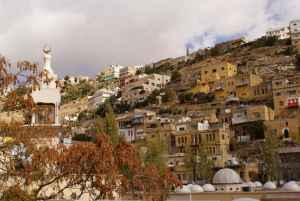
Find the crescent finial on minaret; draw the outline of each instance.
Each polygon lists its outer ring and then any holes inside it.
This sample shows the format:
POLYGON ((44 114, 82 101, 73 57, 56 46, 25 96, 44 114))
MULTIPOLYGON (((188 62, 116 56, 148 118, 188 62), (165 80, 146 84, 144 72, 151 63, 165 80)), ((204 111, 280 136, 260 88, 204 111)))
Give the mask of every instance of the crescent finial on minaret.
POLYGON ((46 44, 43 49, 43 52, 47 54, 49 54, 51 51, 51 49, 49 45, 47 44, 46 44))

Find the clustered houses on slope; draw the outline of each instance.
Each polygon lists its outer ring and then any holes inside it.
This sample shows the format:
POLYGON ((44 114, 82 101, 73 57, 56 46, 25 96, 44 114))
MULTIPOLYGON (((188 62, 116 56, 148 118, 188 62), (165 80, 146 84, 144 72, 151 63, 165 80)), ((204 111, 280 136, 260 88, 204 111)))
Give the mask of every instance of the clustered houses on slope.
MULTIPOLYGON (((299 108, 300 86, 299 82, 300 72, 296 69, 297 65, 295 54, 299 51, 297 27, 299 26, 299 21, 292 21, 288 29, 289 33, 282 33, 282 31, 267 32, 266 36, 255 41, 246 42, 243 38, 218 44, 212 48, 200 50, 185 57, 166 59, 150 65, 142 66, 127 66, 113 65, 106 68, 97 76, 97 84, 99 89, 89 100, 89 109, 93 109, 112 96, 116 96, 115 103, 125 103, 130 106, 127 112, 116 115, 120 134, 129 142, 138 144, 158 134, 165 140, 169 154, 167 164, 184 183, 192 180, 192 173, 185 168, 185 158, 190 148, 196 154, 205 148, 208 155, 213 162, 214 169, 229 167, 237 170, 245 181, 261 179, 261 173, 259 146, 267 134, 274 133, 285 141, 300 142, 300 121, 299 108), (153 91, 158 91, 156 105, 147 105, 138 109, 134 107, 137 103, 142 102, 152 95, 153 91), (163 101, 161 105, 161 99, 168 90, 174 91, 175 95, 172 100, 163 101), (277 36, 279 40, 274 40, 273 36, 277 36), (172 76, 177 72, 177 77, 172 76)), ((299 166, 293 165, 296 176, 292 179, 300 179, 299 166)), ((286 150, 283 157, 289 157, 286 150)))

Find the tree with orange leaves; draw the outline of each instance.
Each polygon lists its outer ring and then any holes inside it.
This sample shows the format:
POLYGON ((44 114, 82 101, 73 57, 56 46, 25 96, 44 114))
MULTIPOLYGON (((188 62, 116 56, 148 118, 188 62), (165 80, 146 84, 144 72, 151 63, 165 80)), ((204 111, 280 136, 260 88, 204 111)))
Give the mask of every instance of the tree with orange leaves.
MULTIPOLYGON (((117 196, 126 196, 129 192, 134 196, 139 196, 144 199, 159 201, 165 200, 168 192, 172 185, 178 185, 177 179, 166 169, 160 171, 155 164, 149 163, 146 165, 142 162, 135 147, 121 140, 117 144, 113 144, 109 135, 101 133, 93 133, 96 137, 95 142, 81 142, 68 146, 58 143, 59 136, 68 133, 68 128, 35 127, 13 124, 0 124, 0 193, 1 195, 0 200, 21 200, 28 201, 53 199, 67 196, 75 198, 80 198, 87 195, 91 200, 104 199, 111 199, 117 196)), ((30 113, 35 110, 35 105, 30 95, 32 91, 37 87, 42 74, 38 72, 37 65, 26 61, 17 63, 15 69, 4 57, 0 57, 0 93, 5 95, 5 105, 8 110, 20 110, 30 113), (17 93, 15 89, 21 87, 26 87, 25 93, 17 93)))

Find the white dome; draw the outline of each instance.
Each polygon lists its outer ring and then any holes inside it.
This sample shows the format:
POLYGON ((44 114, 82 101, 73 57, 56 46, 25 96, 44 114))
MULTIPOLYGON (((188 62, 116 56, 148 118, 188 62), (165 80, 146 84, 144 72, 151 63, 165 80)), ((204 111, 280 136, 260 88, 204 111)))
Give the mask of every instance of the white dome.
POLYGON ((289 191, 300 191, 300 188, 298 184, 294 181, 290 181, 290 182, 285 183, 282 188, 282 190, 289 191))
POLYGON ((255 187, 256 185, 252 182, 250 181, 245 184, 249 187, 255 187))
POLYGON ((228 168, 223 168, 225 169, 222 169, 217 172, 216 173, 213 178, 213 184, 238 184, 242 182, 242 181, 239 175, 233 170, 228 168))
POLYGON ((191 192, 190 187, 186 186, 188 185, 184 185, 180 188, 181 187, 176 188, 175 192, 180 193, 190 193, 191 192))
POLYGON ((203 190, 206 192, 214 192, 215 191, 215 187, 211 184, 206 184, 203 186, 203 190))
POLYGON ((276 189, 276 184, 273 182, 269 181, 267 182, 263 185, 263 189, 268 190, 272 190, 276 189))
POLYGON ((204 191, 202 187, 199 185, 193 184, 195 185, 191 185, 190 190, 192 193, 196 193, 203 192, 204 191))
POLYGON ((252 198, 239 198, 232 200, 233 201, 259 201, 259 200, 252 198))
POLYGON ((256 181, 254 182, 255 186, 256 187, 262 187, 262 183, 258 181, 256 181))

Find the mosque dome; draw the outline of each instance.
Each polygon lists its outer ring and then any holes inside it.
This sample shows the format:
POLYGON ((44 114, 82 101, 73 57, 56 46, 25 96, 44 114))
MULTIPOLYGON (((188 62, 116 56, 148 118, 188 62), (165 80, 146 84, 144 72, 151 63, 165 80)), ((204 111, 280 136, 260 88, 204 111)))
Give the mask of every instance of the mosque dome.
POLYGON ((178 193, 190 193, 191 191, 190 187, 186 185, 184 185, 180 188, 179 186, 175 191, 178 193))
POLYGON ((274 182, 270 181, 266 182, 263 186, 263 189, 266 190, 272 190, 276 189, 276 184, 274 182))
POLYGON ((289 191, 300 191, 300 188, 298 184, 294 181, 290 181, 290 182, 285 183, 282 188, 282 190, 289 191))
POLYGON ((211 184, 204 184, 206 185, 202 185, 204 186, 202 187, 205 192, 214 192, 215 191, 215 187, 211 184))
POLYGON ((200 185, 194 184, 190 186, 190 190, 192 193, 196 193, 203 192, 204 191, 202 187, 200 185))
POLYGON ((262 187, 263 186, 261 182, 257 181, 254 182, 255 187, 262 187))
POLYGON ((259 200, 252 198, 239 198, 232 200, 233 201, 259 201, 259 200))
POLYGON ((249 187, 256 187, 255 183, 254 183, 250 181, 245 184, 249 187))
POLYGON ((217 172, 216 173, 213 178, 213 184, 240 184, 242 181, 239 175, 233 170, 228 168, 223 168, 225 169, 222 169, 217 172))

